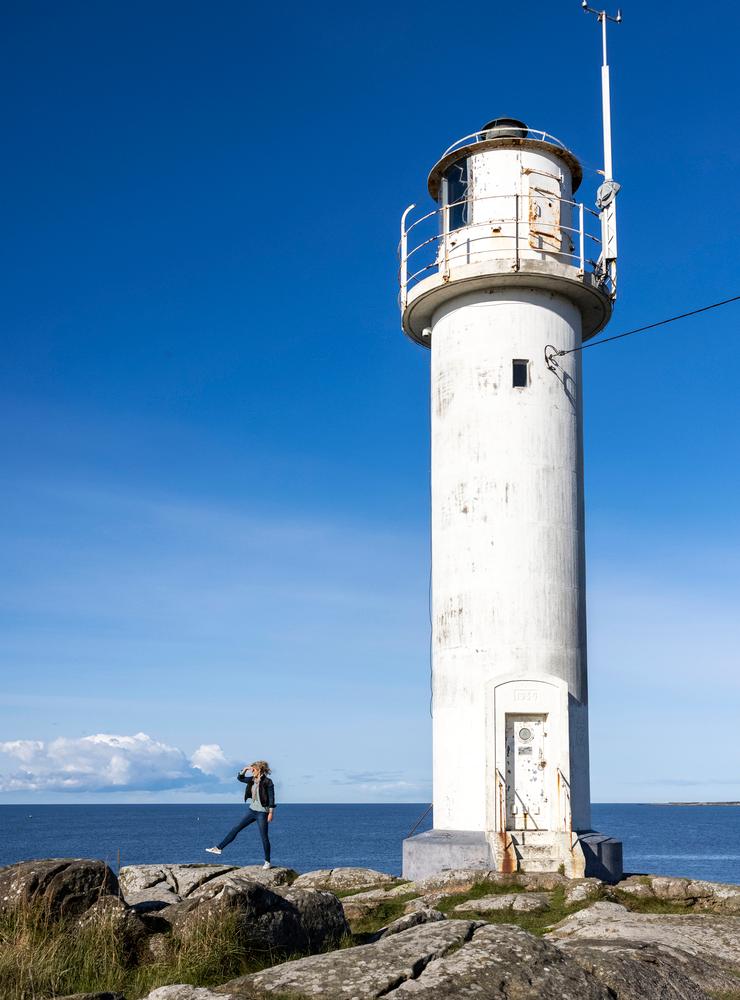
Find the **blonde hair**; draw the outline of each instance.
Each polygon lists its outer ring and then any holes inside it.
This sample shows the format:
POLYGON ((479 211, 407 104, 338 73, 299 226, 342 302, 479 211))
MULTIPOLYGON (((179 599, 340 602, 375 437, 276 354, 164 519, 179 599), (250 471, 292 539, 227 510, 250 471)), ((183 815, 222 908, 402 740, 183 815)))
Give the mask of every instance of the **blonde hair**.
POLYGON ((255 768, 259 771, 260 775, 268 775, 271 773, 271 769, 267 761, 263 760, 258 760, 251 763, 249 767, 255 768))

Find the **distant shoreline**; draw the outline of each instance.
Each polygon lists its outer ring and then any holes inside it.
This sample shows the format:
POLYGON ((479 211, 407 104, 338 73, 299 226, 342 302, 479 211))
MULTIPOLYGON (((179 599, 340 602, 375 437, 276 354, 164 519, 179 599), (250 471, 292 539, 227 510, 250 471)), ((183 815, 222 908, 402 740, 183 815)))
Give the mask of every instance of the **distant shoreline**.
POLYGON ((728 807, 732 806, 736 807, 740 806, 740 801, 695 801, 691 802, 675 801, 677 802, 660 803, 656 803, 656 805, 672 806, 724 806, 728 807))

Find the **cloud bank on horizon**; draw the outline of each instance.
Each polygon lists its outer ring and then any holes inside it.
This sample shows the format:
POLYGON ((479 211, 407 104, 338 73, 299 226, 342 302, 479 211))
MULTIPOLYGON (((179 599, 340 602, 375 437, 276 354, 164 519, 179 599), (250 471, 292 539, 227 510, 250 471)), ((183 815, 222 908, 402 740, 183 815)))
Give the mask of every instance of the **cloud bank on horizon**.
POLYGON ((17 740, 0 742, 0 792, 32 791, 85 792, 159 791, 194 788, 215 790, 222 787, 226 779, 232 779, 239 765, 227 758, 219 744, 202 744, 189 757, 183 750, 140 732, 132 736, 101 733, 78 738, 58 738, 51 741, 35 740, 17 740))

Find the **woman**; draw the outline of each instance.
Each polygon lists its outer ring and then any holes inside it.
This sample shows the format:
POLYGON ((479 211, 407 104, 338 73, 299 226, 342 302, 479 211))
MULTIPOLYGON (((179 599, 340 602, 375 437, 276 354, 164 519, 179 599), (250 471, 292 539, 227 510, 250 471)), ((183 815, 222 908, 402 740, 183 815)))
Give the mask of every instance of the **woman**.
POLYGON ((205 849, 210 853, 220 855, 224 847, 231 843, 241 830, 253 823, 258 824, 264 850, 264 869, 272 868, 270 859, 271 851, 267 824, 273 821, 275 802, 274 784, 268 776, 271 770, 267 762, 260 759, 245 767, 237 775, 237 779, 246 784, 244 799, 249 805, 247 813, 237 825, 233 827, 218 845, 205 849), (252 773, 247 777, 247 771, 252 773))

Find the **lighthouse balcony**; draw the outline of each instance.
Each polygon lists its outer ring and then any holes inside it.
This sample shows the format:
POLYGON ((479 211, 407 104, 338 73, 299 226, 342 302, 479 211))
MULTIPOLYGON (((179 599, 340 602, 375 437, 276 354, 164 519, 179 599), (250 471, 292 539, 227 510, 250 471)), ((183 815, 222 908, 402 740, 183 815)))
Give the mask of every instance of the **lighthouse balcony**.
POLYGON ((584 319, 584 337, 595 335, 608 321, 615 292, 602 248, 603 215, 579 203, 557 197, 552 190, 541 190, 531 184, 528 194, 492 194, 460 199, 416 218, 413 205, 402 216, 399 256, 400 305, 404 330, 412 339, 427 346, 433 315, 439 306, 466 291, 477 291, 510 285, 530 284, 564 292, 579 303, 584 319))

